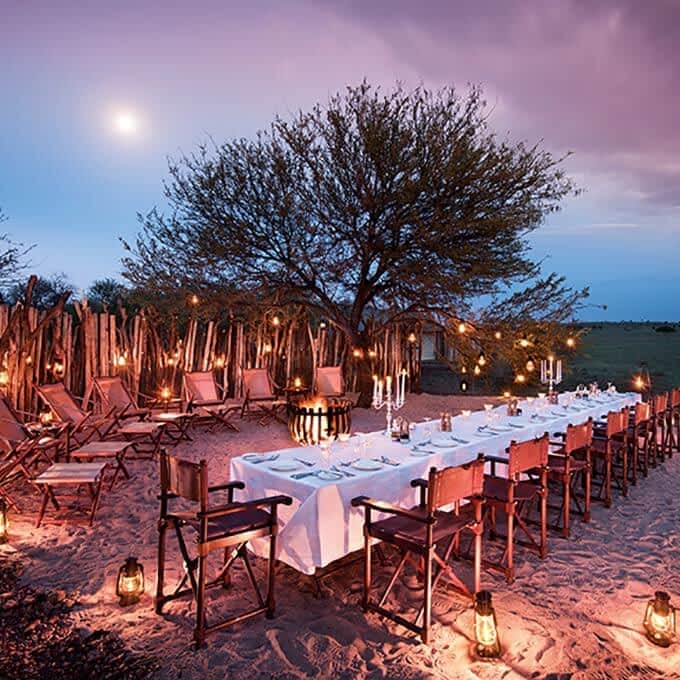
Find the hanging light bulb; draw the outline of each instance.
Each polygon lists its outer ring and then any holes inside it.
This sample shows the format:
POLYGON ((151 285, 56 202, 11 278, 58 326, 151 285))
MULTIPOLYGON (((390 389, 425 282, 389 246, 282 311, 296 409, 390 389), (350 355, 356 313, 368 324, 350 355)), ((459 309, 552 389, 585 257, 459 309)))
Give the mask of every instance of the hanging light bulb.
POLYGON ((460 322, 457 329, 459 334, 463 334, 466 332, 467 328, 465 323, 464 322, 460 322))
POLYGON ((529 358, 527 362, 525 367, 528 373, 529 372, 533 372, 535 369, 535 363, 532 358, 529 358))
POLYGON ((656 591, 654 599, 649 600, 646 609, 643 623, 646 633, 648 639, 655 644, 664 647, 668 647, 674 641, 676 630, 676 624, 675 609, 670 603, 670 597, 668 593, 663 591, 656 591))
POLYGON ((467 369, 466 366, 462 366, 461 371, 462 374, 466 374, 467 373, 467 369))
POLYGON ((190 303, 192 306, 196 306, 198 305, 200 301, 198 296, 196 295, 198 294, 192 294, 192 296, 190 298, 190 303))
POLYGON ((475 650, 478 657, 487 659, 492 658, 496 658, 501 654, 500 641, 497 628, 497 622, 495 613, 492 603, 492 597, 489 591, 482 590, 475 595, 474 616, 475 621, 474 626, 476 645, 475 650))
POLYGON ((408 338, 407 339, 410 344, 415 344, 417 340, 417 336, 416 335, 414 332, 411 332, 408 336, 408 338))
POLYGON ((479 376, 481 373, 481 369, 479 365, 475 365, 474 369, 473 370, 475 376, 479 376))
POLYGON ((500 340, 502 337, 502 333, 499 331, 495 331, 494 336, 496 340, 500 340))
POLYGON ((526 382, 526 377, 525 375, 520 373, 516 375, 515 380, 518 383, 522 384, 526 382))
POLYGON ((566 343, 567 347, 572 348, 574 348, 576 343, 575 338, 571 337, 569 337, 566 339, 566 343))
POLYGON ((519 343, 522 348, 527 348, 528 346, 529 348, 530 342, 526 337, 522 337, 519 342, 519 343))
POLYGON ((221 355, 215 358, 215 367, 219 369, 224 368, 226 361, 224 355, 221 355))
POLYGON ((467 392, 469 387, 467 380, 464 379, 460 381, 460 392, 467 392))
POLYGON ((280 325, 281 321, 279 316, 278 315, 274 315, 271 321, 273 326, 277 327, 280 325))
POLYGON ((477 360, 478 365, 481 366, 485 366, 487 362, 486 358, 483 352, 481 352, 477 360))

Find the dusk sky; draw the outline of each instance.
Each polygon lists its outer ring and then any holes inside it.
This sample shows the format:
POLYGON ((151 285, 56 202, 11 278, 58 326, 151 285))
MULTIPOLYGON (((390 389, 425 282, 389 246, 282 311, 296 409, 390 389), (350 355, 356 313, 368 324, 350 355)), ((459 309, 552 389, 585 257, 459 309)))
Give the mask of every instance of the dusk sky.
POLYGON ((573 151, 566 167, 586 193, 570 201, 532 237, 536 258, 545 258, 545 269, 563 272, 574 287, 591 286, 591 303, 608 305, 607 311, 594 307, 584 312, 584 319, 680 319, 680 2, 675 0, 579 1, 476 0, 472 2, 399 0, 331 2, 51 2, 0 0, 0 206, 10 219, 1 228, 17 240, 38 244, 32 254, 33 268, 43 275, 62 271, 79 287, 87 287, 92 279, 120 275, 121 236, 131 239, 139 229, 135 214, 162 204, 162 181, 167 173, 166 156, 190 151, 209 136, 218 139, 253 135, 278 113, 284 117, 364 78, 390 89, 398 79, 407 86, 482 83, 492 109, 491 126, 515 139, 543 140, 545 148, 557 154, 573 151))

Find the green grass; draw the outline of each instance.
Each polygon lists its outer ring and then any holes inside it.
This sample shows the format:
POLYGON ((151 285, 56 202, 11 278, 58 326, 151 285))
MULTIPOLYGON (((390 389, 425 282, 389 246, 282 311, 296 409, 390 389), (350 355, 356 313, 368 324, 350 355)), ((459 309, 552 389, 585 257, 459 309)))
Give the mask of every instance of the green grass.
MULTIPOLYGON (((603 388, 611 380, 620 391, 633 390, 632 379, 640 370, 641 364, 646 364, 651 377, 653 393, 680 387, 680 325, 656 323, 593 323, 582 326, 588 331, 582 335, 575 353, 558 353, 564 360, 564 378, 559 390, 570 390, 580 383, 586 384, 596 380, 603 388), (659 327, 673 327, 675 332, 656 332, 659 327)), ((469 383, 469 394, 496 394, 508 388, 518 395, 533 394, 546 389, 536 383, 536 373, 532 377, 532 382, 523 387, 513 383, 513 376, 507 369, 496 372, 492 370, 477 380, 469 375, 465 376, 469 383)), ((424 391, 441 394, 459 394, 461 376, 453 373, 445 366, 432 361, 423 365, 422 387, 424 391)))
POLYGON ((656 328, 670 325, 657 323, 604 323, 587 325, 588 331, 583 337, 579 350, 574 359, 568 362, 569 372, 560 388, 569 389, 578 384, 598 380, 602 386, 608 381, 614 382, 620 390, 632 388, 632 376, 639 372, 641 364, 646 364, 651 376, 653 391, 663 391, 675 387, 680 387, 680 326, 674 324, 675 332, 656 332, 656 328))

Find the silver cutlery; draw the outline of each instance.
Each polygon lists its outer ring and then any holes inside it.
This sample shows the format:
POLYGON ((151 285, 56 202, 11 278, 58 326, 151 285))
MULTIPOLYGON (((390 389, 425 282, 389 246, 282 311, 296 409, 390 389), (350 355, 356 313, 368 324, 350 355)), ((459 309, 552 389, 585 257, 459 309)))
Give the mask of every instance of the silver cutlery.
POLYGON ((388 465, 393 466, 399 466, 400 462, 392 460, 383 455, 379 458, 374 458, 373 460, 377 462, 381 462, 388 465))
POLYGON ((456 436, 451 435, 451 439, 456 442, 462 444, 468 444, 471 443, 467 440, 455 437, 456 436))
POLYGON ((252 456, 244 456, 244 460, 251 463, 256 464, 267 462, 271 462, 276 460, 279 458, 279 454, 274 454, 270 456, 263 458, 259 457, 259 454, 255 454, 252 456))
POLYGON ((308 461, 307 460, 295 457, 294 460, 308 467, 312 467, 316 464, 314 462, 308 461))
POLYGON ((523 425, 518 424, 514 423, 508 423, 508 426, 511 427, 518 429, 524 429, 525 426, 523 425))
POLYGON ((347 461, 340 461, 339 464, 340 466, 347 467, 351 466, 359 460, 359 458, 357 458, 347 461))
POLYGON ((343 470, 337 467, 335 466, 337 465, 332 465, 331 468, 334 471, 346 477, 355 477, 356 475, 346 470, 343 470))

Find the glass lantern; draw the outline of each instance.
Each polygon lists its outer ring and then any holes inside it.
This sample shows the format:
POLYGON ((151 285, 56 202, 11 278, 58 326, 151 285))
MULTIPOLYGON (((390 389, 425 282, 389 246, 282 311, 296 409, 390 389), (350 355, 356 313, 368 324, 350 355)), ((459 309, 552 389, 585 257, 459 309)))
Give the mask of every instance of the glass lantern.
POLYGON ((474 613, 475 619, 474 627, 476 644, 475 649, 477 656, 481 658, 488 659, 497 658, 500 654, 500 642, 497 629, 497 622, 495 612, 492 605, 492 599, 491 592, 483 590, 478 592, 475 597, 474 613))
POLYGON ((141 596, 144 592, 144 573, 143 566, 137 562, 136 557, 128 557, 119 570, 116 590, 116 594, 120 599, 120 606, 127 606, 138 603, 141 596))
POLYGON ((663 591, 656 591, 654 599, 649 600, 646 610, 643 623, 646 633, 648 639, 655 644, 664 647, 668 647, 673 641, 675 637, 676 629, 675 608, 670 604, 670 598, 669 594, 663 591))

